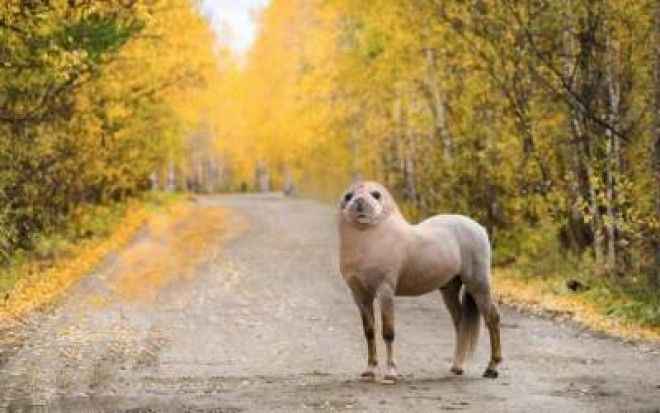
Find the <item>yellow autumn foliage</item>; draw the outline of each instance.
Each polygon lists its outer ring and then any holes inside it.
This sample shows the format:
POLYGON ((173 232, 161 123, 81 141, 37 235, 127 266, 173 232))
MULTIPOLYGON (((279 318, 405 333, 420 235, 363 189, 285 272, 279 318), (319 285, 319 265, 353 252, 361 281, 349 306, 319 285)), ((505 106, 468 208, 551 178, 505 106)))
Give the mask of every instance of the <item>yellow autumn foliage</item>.
POLYGON ((508 296, 535 296, 524 284, 527 277, 537 277, 539 284, 579 279, 589 285, 591 293, 568 298, 555 293, 562 305, 583 303, 585 312, 593 314, 593 325, 606 325, 605 318, 617 319, 605 329, 615 330, 621 321, 636 320, 652 330, 660 323, 660 138, 657 127, 660 116, 660 6, 654 1, 631 2, 622 0, 531 3, 489 0, 480 2, 380 0, 273 0, 259 15, 257 40, 242 63, 235 64, 220 86, 226 99, 216 112, 215 145, 229 173, 229 189, 261 189, 257 176, 266 177, 277 190, 292 178, 298 190, 334 201, 352 179, 379 179, 393 191, 406 215, 415 221, 440 212, 462 213, 475 218, 487 228, 494 245, 494 264, 511 267, 511 272, 497 272, 511 288, 515 273, 524 282, 508 296), (602 302, 592 312, 589 302, 602 302))

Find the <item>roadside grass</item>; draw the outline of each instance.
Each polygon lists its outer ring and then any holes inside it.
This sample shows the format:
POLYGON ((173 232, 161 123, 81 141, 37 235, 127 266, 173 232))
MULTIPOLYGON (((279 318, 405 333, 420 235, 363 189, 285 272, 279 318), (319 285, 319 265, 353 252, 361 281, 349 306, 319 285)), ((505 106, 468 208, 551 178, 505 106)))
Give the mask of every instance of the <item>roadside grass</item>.
POLYGON ((53 233, 39 234, 33 250, 16 253, 11 259, 9 264, 0 269, 0 321, 11 319, 19 319, 28 312, 46 305, 86 274, 94 269, 105 257, 131 240, 135 234, 155 212, 176 204, 182 199, 182 195, 161 193, 148 193, 138 200, 132 200, 125 203, 114 203, 102 205, 87 206, 72 213, 68 225, 53 233))
POLYGON ((589 329, 601 332, 627 340, 642 340, 655 341, 660 340, 660 292, 643 286, 643 282, 639 283, 601 279, 583 274, 576 277, 557 274, 543 276, 527 273, 515 266, 495 267, 493 274, 494 280, 494 293, 501 302, 519 308, 549 314, 559 320, 573 320, 589 329), (579 288, 570 288, 570 282, 578 281, 579 288))
POLYGON ((630 273, 620 277, 609 277, 599 275, 590 252, 586 251, 580 256, 563 252, 555 227, 548 221, 542 221, 536 228, 522 227, 514 232, 497 233, 493 257, 494 292, 500 301, 518 308, 548 314, 559 320, 572 320, 589 329, 627 340, 660 341, 660 289, 652 287, 643 275, 630 273))

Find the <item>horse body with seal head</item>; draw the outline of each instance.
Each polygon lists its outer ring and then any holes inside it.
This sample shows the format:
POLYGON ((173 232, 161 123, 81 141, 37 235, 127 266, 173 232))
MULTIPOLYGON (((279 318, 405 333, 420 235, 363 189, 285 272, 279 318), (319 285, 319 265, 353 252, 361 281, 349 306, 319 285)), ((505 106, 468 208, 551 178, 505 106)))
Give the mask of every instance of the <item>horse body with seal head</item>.
POLYGON ((497 366, 502 360, 500 343, 499 312, 491 296, 490 283, 490 243, 485 229, 472 219, 459 215, 436 215, 416 225, 409 224, 401 214, 392 196, 386 188, 375 182, 358 182, 350 187, 343 195, 340 205, 339 229, 340 235, 340 270, 351 290, 362 320, 367 346, 367 368, 360 376, 366 379, 375 380, 377 364, 374 324, 374 301, 379 300, 382 320, 382 334, 387 350, 387 371, 382 383, 393 384, 397 378, 394 350, 394 296, 417 296, 439 290, 450 313, 456 333, 456 346, 450 372, 462 375, 464 361, 474 350, 479 336, 480 316, 484 318, 490 336, 491 359, 483 376, 493 378, 498 376, 497 366))

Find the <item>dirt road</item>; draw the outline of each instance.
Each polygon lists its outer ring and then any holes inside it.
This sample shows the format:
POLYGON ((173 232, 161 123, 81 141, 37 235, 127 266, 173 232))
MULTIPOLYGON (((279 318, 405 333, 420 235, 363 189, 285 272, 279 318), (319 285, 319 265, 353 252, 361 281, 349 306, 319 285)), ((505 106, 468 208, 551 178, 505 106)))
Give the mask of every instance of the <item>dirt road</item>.
MULTIPOLYGON (((185 277, 174 274, 145 300, 116 292, 117 258, 112 259, 73 289, 54 310, 31 317, 22 329, 22 345, 6 351, 0 370, 0 411, 214 411, 218 412, 339 410, 427 412, 445 410, 480 411, 660 411, 660 357, 657 347, 637 347, 503 308, 503 345, 505 358, 500 378, 493 380, 480 377, 488 359, 487 339, 483 335, 476 355, 461 378, 447 375, 454 335, 438 293, 415 299, 397 299, 397 348, 401 383, 391 387, 354 380, 364 366, 365 351, 358 314, 338 273, 334 208, 308 200, 292 200, 273 195, 201 197, 199 207, 229 207, 228 227, 249 224, 235 238, 209 246, 203 264, 185 277)), ((161 261, 169 252, 163 251, 140 258, 161 261)), ((148 243, 153 234, 146 232, 134 244, 148 243)))

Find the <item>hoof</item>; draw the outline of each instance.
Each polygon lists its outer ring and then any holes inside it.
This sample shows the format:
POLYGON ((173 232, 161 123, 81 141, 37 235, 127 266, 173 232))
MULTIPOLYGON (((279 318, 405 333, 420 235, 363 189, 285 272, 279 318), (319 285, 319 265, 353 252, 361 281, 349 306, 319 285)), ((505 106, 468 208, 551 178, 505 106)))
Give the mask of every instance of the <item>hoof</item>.
POLYGON ((452 366, 449 371, 455 375, 462 375, 464 371, 463 369, 455 366, 452 366))
POLYGON ((362 373, 361 373, 359 377, 361 381, 370 382, 371 382, 375 381, 376 375, 374 371, 367 370, 362 373))
POLYGON ((498 376, 498 371, 494 369, 490 368, 489 368, 484 372, 483 377, 490 378, 497 378, 498 376))
POLYGON ((397 376, 395 375, 385 375, 381 383, 384 385, 392 385, 396 384, 397 378, 397 376))

